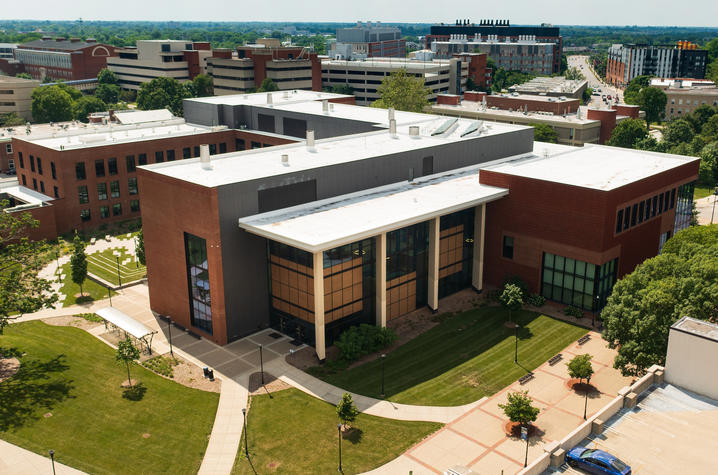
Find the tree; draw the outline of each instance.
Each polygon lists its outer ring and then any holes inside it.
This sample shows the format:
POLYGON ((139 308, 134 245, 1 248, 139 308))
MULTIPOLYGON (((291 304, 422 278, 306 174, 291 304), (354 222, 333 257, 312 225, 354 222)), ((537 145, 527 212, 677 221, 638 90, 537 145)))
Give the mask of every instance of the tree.
POLYGON ((424 80, 407 75, 406 69, 399 69, 383 79, 377 91, 381 98, 373 103, 371 107, 384 108, 393 108, 397 110, 416 112, 422 112, 425 107, 429 105, 428 96, 431 92, 424 86, 424 80))
POLYGON ((80 294, 83 295, 83 290, 82 286, 87 276, 87 262, 85 252, 85 247, 84 243, 78 234, 76 232, 73 242, 73 253, 70 260, 72 281, 76 284, 80 286, 80 294))
POLYGON ((520 310, 523 304, 523 296, 520 286, 510 283, 505 285, 499 299, 502 305, 509 313, 509 322, 511 322, 511 312, 520 310))
POLYGON ((718 183, 718 140, 707 145, 701 150, 700 155, 701 159, 699 171, 699 177, 698 181, 702 184, 712 187, 718 183))
POLYGON ((688 143, 693 140, 694 134, 691 124, 686 119, 675 119, 666 124, 663 130, 663 140, 668 143, 674 145, 682 143, 688 143))
POLYGON ((70 96, 73 101, 75 101, 82 97, 83 95, 79 90, 59 80, 55 86, 66 92, 70 96))
POLYGON ((707 123, 717 112, 716 108, 710 106, 705 103, 697 108, 689 115, 684 118, 689 121, 692 127, 695 134, 700 134, 702 131, 703 125, 707 123))
POLYGON ((354 89, 348 84, 342 84, 340 85, 335 85, 331 88, 330 92, 337 94, 352 95, 354 95, 354 89))
POLYGON ((99 85, 118 85, 118 79, 115 73, 107 68, 103 68, 98 74, 97 79, 99 85))
POLYGON ((19 73, 15 75, 16 78, 29 79, 33 79, 31 75, 23 72, 24 73, 19 73))
POLYGON ((24 118, 19 116, 13 112, 8 113, 0 115, 0 126, 5 127, 18 126, 23 125, 27 122, 24 118))
POLYGON ((90 96, 84 96, 74 102, 72 107, 73 111, 73 117, 77 120, 87 123, 89 120, 88 115, 95 112, 102 112, 106 110, 106 104, 101 100, 96 97, 90 96))
POLYGON ((95 92, 95 97, 101 100, 107 104, 113 104, 118 102, 120 94, 120 87, 116 85, 108 84, 99 84, 95 92))
POLYGON ((624 102, 627 104, 640 105, 638 96, 642 88, 647 87, 650 83, 651 76, 644 75, 642 76, 638 76, 631 80, 628 86, 624 92, 624 102))
POLYGON ((640 90, 638 97, 638 102, 641 109, 645 111, 646 117, 645 115, 647 126, 652 122, 660 122, 665 115, 665 109, 667 102, 667 97, 664 91, 658 88, 652 87, 646 87, 640 90))
POLYGON ((612 348, 619 348, 613 365, 626 376, 640 376, 653 364, 665 365, 669 327, 685 315, 718 323, 718 225, 690 227, 679 232, 666 242, 660 255, 645 261, 616 283, 601 316, 605 324, 604 337, 612 348))
POLYGON ((558 133, 550 126, 546 124, 542 123, 530 123, 527 125, 534 127, 534 140, 539 142, 556 143, 558 142, 558 133))
POLYGON ((140 352, 134 345, 132 341, 128 336, 123 340, 119 341, 116 353, 116 361, 123 363, 126 365, 128 376, 128 386, 132 386, 130 370, 130 366, 132 363, 140 358, 140 352))
POLYGON ((30 230, 39 226, 39 221, 35 220, 29 212, 5 212, 9 205, 9 201, 3 199, 0 203, 0 334, 12 318, 11 315, 19 316, 25 313, 31 313, 44 308, 51 308, 58 299, 57 295, 52 289, 50 282, 37 275, 46 263, 44 257, 50 249, 44 241, 28 241, 28 235, 30 230))
POLYGON ((136 256, 142 266, 146 265, 145 249, 144 244, 143 230, 141 228, 135 240, 136 256))
POLYGON ((634 148, 638 142, 648 137, 648 132, 642 121, 639 119, 631 119, 629 118, 622 121, 616 125, 609 140, 607 141, 607 145, 626 148, 634 148))
POLYGON ((279 89, 278 87, 271 78, 265 78, 258 89, 257 92, 269 92, 276 91, 279 89))
POLYGON ((213 79, 211 76, 204 74, 198 74, 192 81, 193 97, 205 97, 214 95, 213 86, 213 79))
POLYGON ((591 377, 594 372, 591 361, 593 355, 589 354, 581 354, 583 355, 578 355, 573 358, 567 364, 569 376, 572 378, 578 378, 580 383, 584 378, 589 382, 591 377))
POLYGON ((348 393, 344 393, 341 400, 336 406, 336 410, 338 417, 345 428, 346 428, 348 424, 354 421, 359 413, 359 412, 353 402, 351 395, 348 393))
POLYGON ((175 79, 166 77, 159 77, 141 85, 137 98, 137 107, 142 110, 148 110, 168 108, 175 116, 183 116, 183 107, 182 103, 183 99, 191 97, 189 90, 175 79))
POLYGON ((31 95, 31 111, 34 121, 41 123, 52 122, 68 121, 72 119, 72 106, 73 100, 68 93, 57 86, 47 86, 36 88, 31 95))
POLYGON ((714 140, 718 140, 718 113, 707 120, 707 121, 702 127, 701 131, 701 135, 714 140))
POLYGON ((564 75, 565 79, 570 80, 583 80, 586 78, 585 77, 578 68, 574 67, 567 69, 564 75))
POLYGON ((533 400, 528 395, 528 391, 519 391, 515 392, 509 392, 507 395, 507 404, 498 404, 498 407, 502 409, 504 413, 510 420, 512 422, 518 423, 522 426, 526 427, 532 422, 536 420, 541 409, 532 406, 533 400))

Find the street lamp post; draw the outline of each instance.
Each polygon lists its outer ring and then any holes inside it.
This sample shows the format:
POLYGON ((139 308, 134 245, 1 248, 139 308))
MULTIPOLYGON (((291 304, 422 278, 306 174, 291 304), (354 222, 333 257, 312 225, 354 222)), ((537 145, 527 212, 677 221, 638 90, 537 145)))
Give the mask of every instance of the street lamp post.
POLYGON ((386 354, 382 354, 381 357, 381 397, 384 398, 385 396, 385 362, 386 354))
POLYGON ((714 196, 713 207, 711 216, 711 220, 710 224, 713 224, 713 221, 715 209, 716 200, 718 200, 718 186, 716 186, 714 192, 714 196))
POLYGON ((120 272, 119 256, 116 256, 117 267, 118 281, 120 287, 122 286, 120 272))
POLYGON ((111 291, 111 290, 109 286, 107 286, 108 296, 110 305, 112 308, 111 291))
POLYGON ((341 424, 337 424, 338 432, 338 439, 339 459, 338 472, 343 473, 342 464, 342 455, 341 453, 342 445, 341 438, 342 440, 341 431, 341 424))
POLYGON ((260 365, 261 379, 261 383, 264 387, 264 381, 263 362, 263 350, 262 345, 259 345, 260 365))
POLYGON ((595 301, 593 310, 592 315, 592 327, 595 328, 595 321, 596 313, 598 310, 598 308, 600 300, 600 296, 596 294, 595 299, 595 301))
POLYGON ((525 440, 526 440, 526 446, 525 457, 524 468, 528 467, 527 466, 528 451, 529 447, 528 427, 524 426, 521 426, 521 438, 525 440))
POLYGON ((516 324, 515 329, 515 363, 519 362, 518 361, 517 357, 518 347, 518 338, 519 328, 518 324, 516 324))
POLYGON ((52 467, 53 475, 55 475, 56 471, 55 473, 54 456, 54 450, 50 449, 52 450, 49 450, 49 454, 51 458, 52 467))
POLYGON ((167 316, 168 326, 168 337, 170 348, 170 353, 173 358, 174 358, 173 354, 173 350, 171 332, 171 328, 172 324, 171 320, 169 316, 167 316))
POLYGON ((585 398, 584 413, 583 417, 585 421, 587 418, 587 403, 589 387, 588 387, 590 382, 590 378, 591 377, 587 378, 587 385, 585 393, 585 398))
POLYGON ((242 408, 243 418, 243 428, 244 436, 245 454, 248 460, 249 460, 248 448, 247 439, 247 434, 246 413, 246 408, 242 408))

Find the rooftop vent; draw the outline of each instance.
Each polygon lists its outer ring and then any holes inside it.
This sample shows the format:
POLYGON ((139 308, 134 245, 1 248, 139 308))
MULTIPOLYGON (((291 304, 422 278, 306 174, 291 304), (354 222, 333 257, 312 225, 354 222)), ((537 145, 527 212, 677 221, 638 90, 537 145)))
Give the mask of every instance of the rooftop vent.
POLYGON ((419 126, 410 126, 409 129, 409 134, 411 138, 418 139, 420 138, 420 130, 419 126))
POLYGON ((282 154, 281 156, 281 160, 282 164, 286 166, 287 165, 289 164, 289 158, 288 154, 282 154))
POLYGON ((210 161, 209 144, 200 144, 200 165, 203 170, 211 170, 212 168, 210 161))
POLYGON ((392 118, 392 119, 389 120, 389 131, 392 137, 395 137, 397 133, 396 122, 396 120, 392 118))
POLYGON ((270 92, 268 92, 267 95, 267 103, 268 105, 272 105, 273 103, 272 93, 270 92))
POLYGON ((394 120, 395 118, 395 112, 394 108, 388 108, 388 117, 389 121, 394 120))
POLYGON ((314 130, 307 130, 306 133, 306 141, 307 149, 311 152, 312 152, 316 151, 315 146, 315 137, 314 130))
POLYGON ((328 100, 322 100, 322 110, 324 113, 328 113, 329 109, 329 105, 328 100))

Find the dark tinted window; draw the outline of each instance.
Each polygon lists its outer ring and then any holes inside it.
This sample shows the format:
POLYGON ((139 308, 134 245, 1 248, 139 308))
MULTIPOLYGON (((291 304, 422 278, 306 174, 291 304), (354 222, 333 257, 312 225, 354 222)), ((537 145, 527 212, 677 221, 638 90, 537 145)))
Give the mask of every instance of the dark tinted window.
POLYGON ((95 163, 96 177, 104 177, 105 175, 105 171, 104 160, 96 160, 95 163))
POLYGON ((112 158, 108 159, 108 171, 109 175, 117 175, 118 173, 117 162, 116 158, 112 158))
POLYGON ((504 258, 513 259, 514 243, 514 238, 510 236, 504 236, 503 241, 503 247, 502 254, 504 258))

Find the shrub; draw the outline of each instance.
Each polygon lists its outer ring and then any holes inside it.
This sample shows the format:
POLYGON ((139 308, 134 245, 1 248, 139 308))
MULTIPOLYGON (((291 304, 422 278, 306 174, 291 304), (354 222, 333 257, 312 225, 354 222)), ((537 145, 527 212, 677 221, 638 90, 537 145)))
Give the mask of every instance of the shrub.
POLYGON ((510 284, 514 285, 520 288, 522 295, 527 296, 529 293, 529 287, 527 283, 518 276, 507 276, 504 280, 502 287, 503 288, 510 284))
POLYGON ((169 378, 173 378, 173 366, 177 366, 178 361, 171 357, 167 357, 159 355, 161 356, 156 356, 145 361, 141 364, 145 367, 156 373, 169 378))
POLYGON ((101 323, 105 320, 98 316, 94 313, 82 313, 80 314, 76 314, 75 317, 83 318, 85 320, 89 322, 101 323))
POLYGON ((546 302, 546 298, 538 294, 530 294, 526 299, 526 303, 531 306, 535 307, 539 307, 543 306, 546 302))
POLYGON ((569 306, 564 309, 564 314, 568 316, 572 316, 578 319, 583 317, 583 311, 580 309, 576 307, 572 306, 569 306))
POLYGON ((355 361, 364 355, 369 354, 391 345, 397 338, 396 332, 389 328, 383 328, 372 325, 364 324, 357 326, 352 326, 341 334, 334 344, 340 351, 340 358, 349 361, 355 361))

